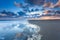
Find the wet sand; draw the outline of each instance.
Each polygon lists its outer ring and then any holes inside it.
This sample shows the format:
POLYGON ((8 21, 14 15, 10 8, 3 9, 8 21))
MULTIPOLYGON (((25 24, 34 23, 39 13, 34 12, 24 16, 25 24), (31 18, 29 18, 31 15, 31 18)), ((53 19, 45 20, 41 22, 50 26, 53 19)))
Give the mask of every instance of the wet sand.
POLYGON ((34 20, 28 20, 29 23, 34 24, 40 26, 40 32, 38 32, 42 35, 43 35, 41 39, 42 40, 60 40, 60 18, 55 19, 51 18, 53 20, 47 19, 49 20, 36 20, 38 19, 34 20))

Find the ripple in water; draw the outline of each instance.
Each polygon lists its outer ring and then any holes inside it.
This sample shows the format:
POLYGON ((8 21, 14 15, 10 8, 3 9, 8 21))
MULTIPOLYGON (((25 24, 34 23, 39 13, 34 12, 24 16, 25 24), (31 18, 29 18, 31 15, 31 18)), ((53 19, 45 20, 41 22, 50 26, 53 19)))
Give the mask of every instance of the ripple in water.
POLYGON ((10 20, 9 22, 4 22, 0 24, 3 24, 3 26, 1 25, 3 27, 0 27, 0 40, 40 40, 41 39, 41 35, 39 34, 40 30, 40 27, 36 25, 32 24, 30 24, 26 21, 22 22, 23 21, 16 21, 18 22, 14 21, 13 23, 13 20, 10 24, 10 20), (5 26, 4 27, 4 25, 5 25, 5 26))

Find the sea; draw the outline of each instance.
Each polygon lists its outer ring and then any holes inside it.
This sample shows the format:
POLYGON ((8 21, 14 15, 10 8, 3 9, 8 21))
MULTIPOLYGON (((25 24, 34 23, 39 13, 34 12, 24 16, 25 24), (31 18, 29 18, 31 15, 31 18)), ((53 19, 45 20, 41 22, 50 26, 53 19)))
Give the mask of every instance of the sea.
POLYGON ((12 21, 0 21, 0 40, 40 40, 42 35, 39 34, 40 30, 40 27, 38 25, 32 24, 29 23, 28 20, 23 19, 25 20, 20 20, 14 21, 10 20, 12 21))

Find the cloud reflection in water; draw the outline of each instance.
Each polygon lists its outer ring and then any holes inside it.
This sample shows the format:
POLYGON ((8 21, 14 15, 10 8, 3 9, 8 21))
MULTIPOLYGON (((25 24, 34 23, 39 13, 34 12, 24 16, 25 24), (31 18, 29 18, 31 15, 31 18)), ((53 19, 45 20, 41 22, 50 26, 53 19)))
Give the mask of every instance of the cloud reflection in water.
POLYGON ((39 26, 31 24, 27 23, 29 22, 24 22, 24 23, 20 21, 7 21, 9 22, 5 21, 3 23, 3 20, 0 24, 4 24, 0 26, 0 39, 3 40, 33 40, 34 39, 35 40, 40 40, 41 39, 41 35, 39 33, 40 29, 39 26), (38 39, 38 38, 39 38, 40 39, 38 39))

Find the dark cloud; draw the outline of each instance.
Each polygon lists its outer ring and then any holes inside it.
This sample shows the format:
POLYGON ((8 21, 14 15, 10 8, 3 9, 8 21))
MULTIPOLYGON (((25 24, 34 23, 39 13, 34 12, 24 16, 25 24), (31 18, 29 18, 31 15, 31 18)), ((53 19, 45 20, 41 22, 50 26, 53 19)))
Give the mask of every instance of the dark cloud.
POLYGON ((25 0, 26 3, 38 5, 44 4, 44 1, 46 0, 25 0))
POLYGON ((18 15, 13 12, 8 11, 4 10, 0 12, 0 17, 11 17, 16 16, 18 15))

